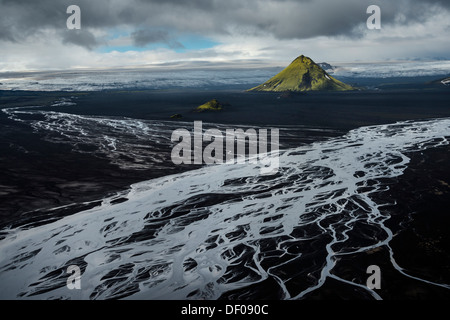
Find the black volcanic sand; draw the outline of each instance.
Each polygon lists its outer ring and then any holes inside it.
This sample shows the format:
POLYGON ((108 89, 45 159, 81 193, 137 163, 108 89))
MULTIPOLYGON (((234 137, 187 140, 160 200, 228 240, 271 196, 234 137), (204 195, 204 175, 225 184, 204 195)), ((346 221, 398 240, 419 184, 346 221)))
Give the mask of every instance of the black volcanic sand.
MULTIPOLYGON (((191 122, 200 120, 213 123, 257 125, 304 125, 347 130, 363 126, 377 124, 384 124, 402 120, 446 117, 450 115, 449 100, 450 92, 449 88, 432 90, 401 90, 344 92, 326 93, 320 92, 304 94, 252 93, 234 90, 213 91, 175 90, 119 91, 97 92, 79 95, 76 100, 77 106, 69 108, 68 112, 78 114, 122 116, 143 119, 181 121, 191 122), (223 111, 198 113, 194 109, 212 99, 216 99, 223 104, 227 104, 223 111), (174 114, 180 114, 182 119, 169 119, 174 114)), ((56 107, 52 109, 59 112, 61 107, 56 107)))
POLYGON ((71 145, 57 144, 45 141, 41 135, 33 133, 32 129, 25 125, 12 122, 0 115, 0 122, 2 129, 0 136, 0 229, 9 226, 13 227, 25 224, 36 226, 101 204, 101 200, 107 196, 112 196, 127 189, 130 185, 137 182, 192 169, 199 166, 192 166, 188 168, 181 166, 174 166, 165 170, 150 168, 146 170, 123 170, 104 159, 72 151, 71 145), (63 210, 59 210, 57 215, 50 209, 67 205, 71 206, 63 210))
MULTIPOLYGON (((289 125, 304 125, 309 127, 328 128, 339 130, 334 133, 317 132, 313 139, 319 139, 326 135, 339 135, 346 131, 360 126, 390 123, 401 120, 434 118, 450 116, 449 100, 450 90, 445 87, 441 89, 369 91, 338 93, 283 94, 277 93, 251 93, 235 90, 157 90, 86 92, 48 92, 0 91, 0 108, 26 106, 50 106, 54 101, 69 96, 78 105, 67 107, 47 107, 43 109, 77 114, 117 116, 144 119, 191 122, 198 120, 213 123, 280 126, 289 125), (196 107, 214 98, 227 106, 222 112, 194 112, 196 107), (182 119, 170 119, 173 114, 182 114, 182 119)), ((169 172, 160 172, 151 168, 147 171, 120 170, 105 160, 82 154, 71 152, 70 146, 46 142, 28 126, 7 119, 4 113, 0 111, 0 168, 1 172, 0 193, 0 228, 12 222, 17 225, 19 215, 27 211, 101 199, 106 195, 124 189, 132 183, 192 168, 175 167, 169 172)), ((305 142, 299 137, 299 144, 305 142)))
MULTIPOLYGON (((407 155, 412 159, 404 174, 393 181, 386 181, 389 185, 389 190, 380 195, 378 201, 396 203, 380 209, 390 214, 391 218, 385 224, 392 230, 394 237, 390 243, 395 261, 409 277, 402 274, 392 266, 389 250, 386 246, 369 251, 362 255, 358 254, 340 257, 337 266, 333 269, 333 273, 346 280, 365 285, 369 276, 366 272, 367 267, 371 265, 378 265, 381 270, 381 289, 375 291, 384 299, 390 300, 407 299, 450 299, 450 290, 424 282, 413 277, 436 283, 450 284, 450 235, 448 231, 450 226, 450 169, 450 147, 441 147, 407 155)), ((334 279, 328 279, 320 289, 307 296, 308 299, 364 299, 368 297, 367 291, 338 281, 334 279)))
MULTIPOLYGON (((169 117, 175 114, 182 114, 181 121, 191 122, 197 120, 214 123, 281 126, 294 125, 335 129, 342 132, 362 126, 391 123, 395 121, 450 117, 450 91, 446 88, 433 90, 399 90, 338 93, 312 93, 304 95, 291 94, 249 93, 240 91, 178 90, 116 91, 76 93, 70 92, 0 92, 0 108, 39 105, 48 106, 60 97, 75 97, 76 107, 46 107, 45 109, 79 114, 117 116, 145 119, 175 121, 169 117), (229 105, 222 112, 194 113, 196 107, 214 98, 229 105)), ((99 204, 98 199, 125 189, 133 183, 194 168, 178 167, 162 172, 149 169, 145 171, 122 170, 106 161, 86 154, 73 153, 69 146, 46 142, 28 126, 7 119, 5 113, 0 113, 0 228, 22 225, 25 221, 34 225, 50 221, 99 204), (59 217, 55 217, 50 209, 58 206, 71 205, 66 210, 58 211, 59 217)), ((391 189, 380 196, 380 203, 397 202, 384 208, 393 216, 386 224, 396 234, 391 243, 395 260, 409 275, 436 282, 450 283, 450 244, 449 233, 450 219, 448 208, 450 204, 450 158, 448 146, 410 155, 412 161, 404 174, 395 181, 387 181, 391 189)), ((362 255, 342 257, 333 273, 347 280, 364 285, 367 278, 366 267, 373 264, 380 265, 382 274, 382 289, 377 292, 384 299, 450 298, 450 291, 402 275, 391 265, 388 248, 384 247, 362 255)), ((329 278, 322 287, 306 296, 307 299, 370 299, 366 291, 329 278)), ((261 299, 277 296, 275 283, 260 283, 261 299)))
MULTIPOLYGON (((442 284, 450 284, 450 235, 448 231, 450 224, 450 169, 450 146, 426 150, 422 153, 414 153, 408 154, 411 160, 409 167, 405 170, 404 174, 396 179, 384 181, 389 185, 389 190, 379 195, 377 199, 379 203, 393 203, 379 209, 391 216, 385 224, 395 234, 389 245, 393 253, 393 258, 405 274, 403 274, 393 266, 389 248, 384 246, 361 253, 340 256, 331 273, 342 279, 365 287, 369 276, 366 272, 368 266, 375 265, 379 266, 381 271, 381 289, 375 291, 383 300, 449 300, 450 290, 445 288, 428 283, 426 281, 442 284)), ((321 287, 304 296, 305 300, 366 300, 374 299, 366 289, 329 277, 321 287)), ((278 284, 270 277, 249 287, 228 292, 220 298, 224 300, 257 299, 277 300, 282 293, 278 284)), ((317 263, 323 261, 324 257, 317 259, 317 255, 312 255, 308 262, 291 270, 292 274, 298 273, 300 266, 302 272, 308 272, 317 263)), ((328 243, 321 238, 315 247, 323 247, 328 243)), ((262 246, 271 246, 271 239, 261 241, 262 246)), ((298 283, 297 286, 306 288, 304 283, 298 283)), ((318 274, 308 273, 317 278, 318 274)), ((305 256, 309 253, 302 251, 305 256)))
MULTIPOLYGON (((394 259, 410 275, 434 282, 450 284, 450 235, 449 231, 450 223, 450 147, 442 147, 425 151, 411 156, 411 164, 403 176, 399 177, 398 182, 390 186, 389 196, 397 200, 397 205, 386 209, 391 212, 392 218, 387 225, 394 231, 398 231, 391 244, 395 252, 394 259)), ((413 281, 411 287, 404 290, 406 298, 450 298, 450 290, 441 289, 413 281)), ((397 285, 386 291, 388 299, 396 294, 395 290, 402 292, 402 288, 397 285)))

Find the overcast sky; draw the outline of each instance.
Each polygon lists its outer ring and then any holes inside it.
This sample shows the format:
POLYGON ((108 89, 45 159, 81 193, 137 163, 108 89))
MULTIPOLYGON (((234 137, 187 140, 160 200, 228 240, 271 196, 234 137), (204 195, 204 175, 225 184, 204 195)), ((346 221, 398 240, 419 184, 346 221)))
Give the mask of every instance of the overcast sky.
POLYGON ((63 69, 86 67, 120 67, 150 65, 183 61, 196 62, 204 61, 214 64, 231 62, 245 66, 246 62, 274 65, 288 63, 300 54, 308 55, 317 62, 337 62, 450 59, 450 0, 236 0, 38 0, 0 0, 0 71, 63 69), (369 15, 365 12, 371 3, 381 7, 381 30, 369 30, 365 24, 369 15), (66 21, 70 15, 65 12, 69 5, 78 5, 81 9, 81 30, 67 30, 66 21))

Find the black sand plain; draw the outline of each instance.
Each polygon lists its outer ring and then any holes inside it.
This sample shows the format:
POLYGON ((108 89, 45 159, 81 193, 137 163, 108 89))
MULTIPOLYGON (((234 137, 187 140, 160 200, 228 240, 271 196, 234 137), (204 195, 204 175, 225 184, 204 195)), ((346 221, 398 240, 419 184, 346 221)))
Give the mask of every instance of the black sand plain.
MULTIPOLYGON (((301 125, 320 128, 333 129, 328 136, 340 135, 351 129, 363 126, 392 123, 398 121, 450 117, 450 87, 430 85, 422 87, 386 84, 382 90, 367 90, 344 93, 274 94, 270 93, 248 93, 241 88, 192 90, 184 89, 160 90, 121 90, 97 92, 46 92, 0 91, 0 108, 39 105, 48 106, 58 98, 77 96, 76 105, 66 111, 74 114, 115 116, 154 120, 191 122, 197 120, 211 123, 278 126, 301 125), (222 112, 195 113, 194 108, 214 98, 228 105, 222 112), (169 118, 175 114, 183 115, 179 120, 169 118)), ((72 152, 70 146, 55 144, 45 141, 28 126, 9 120, 4 113, 0 113, 0 230, 8 226, 39 225, 99 204, 99 199, 125 189, 133 183, 194 168, 178 167, 161 171, 151 169, 142 171, 123 170, 103 160, 89 155, 72 152), (55 217, 51 208, 72 204, 55 217)), ((397 262, 421 278, 450 284, 450 241, 448 232, 450 225, 449 207, 450 203, 450 148, 446 146, 411 155, 410 164, 404 175, 389 183, 391 189, 380 196, 397 202, 388 208, 392 216, 386 224, 396 235, 391 243, 397 262)), ((388 263, 388 250, 381 248, 355 260, 351 257, 334 272, 351 281, 355 274, 366 277, 365 268, 371 260, 384 261, 382 287, 379 293, 384 299, 450 299, 450 290, 403 278, 388 263)), ((367 299, 363 293, 329 279, 322 287, 309 295, 306 299, 367 299)), ((299 137, 298 144, 310 142, 312 137, 299 137)), ((319 134, 314 139, 325 139, 327 135, 319 134)), ((54 107, 44 107, 49 111, 54 107)))

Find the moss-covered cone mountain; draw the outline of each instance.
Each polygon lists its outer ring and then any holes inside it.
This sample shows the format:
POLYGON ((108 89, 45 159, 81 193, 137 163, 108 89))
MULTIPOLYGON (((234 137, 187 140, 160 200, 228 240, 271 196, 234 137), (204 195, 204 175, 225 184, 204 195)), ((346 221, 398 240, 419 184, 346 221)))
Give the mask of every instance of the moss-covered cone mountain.
POLYGON ((218 111, 222 110, 225 105, 225 104, 220 103, 217 99, 212 99, 212 100, 196 108, 197 113, 198 112, 213 111, 218 111))
POLYGON ((346 84, 332 77, 311 59, 302 55, 293 61, 290 65, 268 81, 247 91, 287 92, 286 91, 300 92, 307 91, 344 91, 355 90, 352 86, 346 84))

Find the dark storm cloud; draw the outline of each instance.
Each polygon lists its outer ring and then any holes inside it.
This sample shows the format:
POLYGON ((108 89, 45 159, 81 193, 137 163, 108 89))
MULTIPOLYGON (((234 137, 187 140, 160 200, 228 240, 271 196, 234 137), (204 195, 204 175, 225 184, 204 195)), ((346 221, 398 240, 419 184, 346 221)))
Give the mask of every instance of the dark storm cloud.
POLYGON ((131 33, 131 37, 134 43, 138 47, 144 47, 149 44, 156 43, 163 43, 167 44, 171 48, 183 48, 184 46, 180 43, 171 37, 168 31, 162 30, 145 29, 141 29, 131 33))
POLYGON ((101 43, 92 33, 87 30, 81 29, 83 30, 64 30, 62 36, 62 42, 66 44, 73 44, 84 47, 88 49, 93 49, 99 46, 101 43))
POLYGON ((126 27, 132 30, 132 39, 137 46, 144 46, 149 43, 164 42, 173 47, 180 46, 166 30, 198 34, 209 36, 240 33, 250 35, 271 35, 279 39, 302 39, 320 36, 357 36, 367 18, 366 10, 369 5, 376 4, 382 8, 382 20, 384 24, 400 23, 398 17, 402 16, 401 23, 423 22, 435 13, 450 7, 450 1, 438 0, 411 0, 401 1, 379 0, 344 0, 340 1, 314 0, 255 0, 251 1, 233 0, 133 0, 129 1, 111 0, 57 0, 0 0, 0 41, 24 41, 27 37, 39 34, 41 30, 51 29, 58 33, 64 43, 73 43, 91 49, 100 43, 89 30, 93 28, 117 28, 126 27), (82 17, 82 29, 88 32, 69 35, 66 31, 66 8, 72 4, 80 5, 82 17))
POLYGON ((450 8, 450 1, 446 0, 424 0, 426 1, 422 1, 429 4, 435 4, 443 7, 450 8))
POLYGON ((145 46, 150 43, 161 42, 167 42, 169 39, 169 34, 167 31, 155 30, 145 29, 147 30, 139 30, 132 33, 131 36, 137 46, 145 46))

